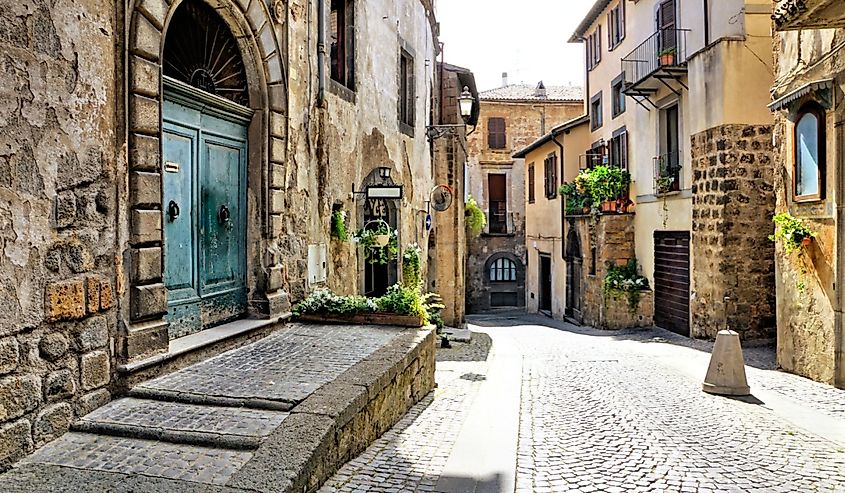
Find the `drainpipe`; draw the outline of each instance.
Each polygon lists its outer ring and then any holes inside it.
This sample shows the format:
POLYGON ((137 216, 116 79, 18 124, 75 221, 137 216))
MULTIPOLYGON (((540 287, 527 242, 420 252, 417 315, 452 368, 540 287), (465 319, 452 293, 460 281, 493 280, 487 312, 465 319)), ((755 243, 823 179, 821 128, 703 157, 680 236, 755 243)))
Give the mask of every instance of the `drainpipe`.
POLYGON ((704 41, 704 46, 707 47, 710 43, 710 25, 709 27, 710 19, 710 0, 703 0, 703 19, 704 41))
MULTIPOLYGON (((565 260, 566 254, 566 245, 565 222, 564 218, 565 210, 565 197, 561 197, 560 204, 561 238, 561 243, 562 247, 561 258, 565 260)), ((564 182, 564 145, 558 141, 556 136, 552 133, 552 140, 558 147, 560 151, 560 183, 564 182)))
POLYGON ((318 107, 323 107, 325 99, 326 81, 325 64, 326 54, 326 0, 317 0, 318 6, 318 27, 317 50, 318 74, 318 97, 317 99, 318 107))

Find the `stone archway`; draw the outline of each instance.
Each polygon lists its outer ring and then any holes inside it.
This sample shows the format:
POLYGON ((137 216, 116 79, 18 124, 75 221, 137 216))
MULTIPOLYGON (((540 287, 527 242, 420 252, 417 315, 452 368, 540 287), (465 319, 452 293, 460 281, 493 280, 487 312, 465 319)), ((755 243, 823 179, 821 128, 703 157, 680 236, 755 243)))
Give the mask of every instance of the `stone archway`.
MULTIPOLYGON (((126 360, 167 349, 169 343, 164 315, 167 311, 167 291, 163 281, 163 225, 161 140, 165 33, 182 0, 137 0, 128 11, 126 104, 128 193, 121 197, 126 213, 123 246, 125 250, 127 286, 121 299, 123 323, 119 343, 119 355, 126 360)), ((243 102, 254 111, 248 126, 249 149, 247 171, 248 214, 247 281, 250 310, 264 316, 272 316, 275 304, 282 297, 281 259, 271 240, 281 233, 281 215, 284 205, 284 167, 286 160, 286 137, 287 91, 284 46, 277 37, 273 17, 263 0, 202 0, 216 12, 237 41, 244 66, 248 90, 243 102)))

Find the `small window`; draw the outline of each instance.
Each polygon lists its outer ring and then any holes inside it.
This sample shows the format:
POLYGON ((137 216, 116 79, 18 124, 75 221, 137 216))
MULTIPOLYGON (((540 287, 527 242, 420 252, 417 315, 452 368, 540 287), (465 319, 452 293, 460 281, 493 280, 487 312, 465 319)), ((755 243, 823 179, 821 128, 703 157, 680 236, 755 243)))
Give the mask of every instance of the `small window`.
POLYGON ((557 179, 556 175, 557 163, 557 158, 555 154, 550 154, 544 161, 544 189, 546 198, 551 199, 556 197, 557 193, 557 179))
POLYGON ((814 103, 808 103, 799 110, 794 129, 794 166, 795 200, 813 200, 823 198, 823 190, 825 167, 825 117, 824 110, 818 105, 814 103))
POLYGON ((612 50, 621 43, 625 36, 625 0, 620 0, 619 4, 608 12, 607 16, 608 24, 608 49, 612 50))
POLYGON ((597 249, 594 245, 592 248, 591 246, 590 256, 589 275, 594 276, 597 274, 597 249))
POLYGON ((491 149, 506 149, 506 123, 504 118, 498 117, 488 118, 488 147, 491 149))
POLYGON ((623 93, 624 87, 624 73, 613 80, 611 91, 612 99, 611 103, 612 109, 612 117, 615 118, 624 113, 626 108, 625 103, 626 105, 625 94, 623 93))
POLYGON ((533 163, 528 166, 528 203, 535 203, 535 172, 534 165, 533 163))
POLYGON ((591 130, 595 130, 603 126, 603 117, 602 94, 600 91, 599 93, 592 97, 590 107, 591 130))
POLYGON ((624 128, 616 131, 611 139, 609 149, 609 162, 610 166, 626 170, 628 170, 628 151, 627 132, 624 128))
POLYGON ((489 270, 489 277, 491 282, 516 282, 517 278, 516 273, 516 266, 515 262, 507 258, 499 258, 492 263, 489 270))
POLYGON ((354 13, 352 0, 331 0, 330 23, 330 42, 331 78, 346 87, 354 90, 354 13))
POLYGON ((593 33, 587 36, 586 41, 586 51, 587 53, 586 58, 588 70, 591 70, 597 66, 600 62, 602 53, 601 52, 602 48, 601 39, 602 27, 600 24, 593 33))
POLYGON ((399 73, 398 77, 399 93, 398 99, 399 107, 399 119, 400 123, 408 127, 404 129, 405 131, 412 130, 415 125, 415 105, 416 101, 415 94, 414 59, 406 50, 401 50, 399 61, 399 73))

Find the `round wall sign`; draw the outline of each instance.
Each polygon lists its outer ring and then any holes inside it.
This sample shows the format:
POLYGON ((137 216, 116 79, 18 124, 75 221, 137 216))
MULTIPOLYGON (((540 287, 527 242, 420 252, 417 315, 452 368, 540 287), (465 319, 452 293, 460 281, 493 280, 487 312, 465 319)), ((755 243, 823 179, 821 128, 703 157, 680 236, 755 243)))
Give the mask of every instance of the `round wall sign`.
POLYGON ((433 209, 439 212, 442 212, 446 210, 452 205, 453 199, 453 190, 447 185, 443 184, 437 186, 432 190, 430 198, 433 209))

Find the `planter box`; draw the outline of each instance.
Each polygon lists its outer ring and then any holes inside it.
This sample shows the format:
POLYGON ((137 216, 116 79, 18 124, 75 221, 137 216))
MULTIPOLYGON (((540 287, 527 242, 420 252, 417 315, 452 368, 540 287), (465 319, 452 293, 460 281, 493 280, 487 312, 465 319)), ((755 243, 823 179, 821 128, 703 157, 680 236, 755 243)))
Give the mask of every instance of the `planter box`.
POLYGON ((368 325, 378 325, 408 327, 422 327, 423 323, 420 317, 414 316, 402 315, 391 313, 364 313, 351 316, 345 316, 329 314, 304 314, 296 319, 300 321, 316 323, 333 324, 368 325))

